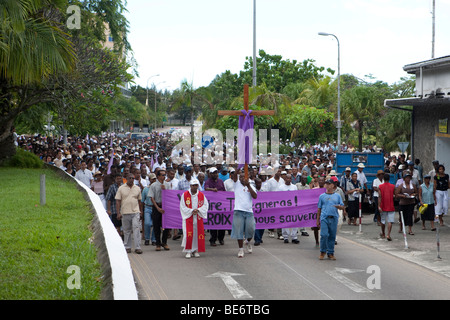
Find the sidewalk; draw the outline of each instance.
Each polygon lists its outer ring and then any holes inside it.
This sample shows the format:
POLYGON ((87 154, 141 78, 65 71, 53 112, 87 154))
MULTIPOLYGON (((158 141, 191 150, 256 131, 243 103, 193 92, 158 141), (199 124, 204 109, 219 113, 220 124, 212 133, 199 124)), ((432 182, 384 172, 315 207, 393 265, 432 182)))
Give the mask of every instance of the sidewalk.
MULTIPOLYGON (((343 223, 338 234, 337 238, 342 237, 360 244, 366 245, 405 260, 412 262, 441 274, 450 278, 450 228, 448 224, 449 217, 444 215, 444 226, 439 226, 440 252, 441 260, 437 259, 437 242, 436 231, 431 231, 430 222, 426 222, 426 230, 422 230, 422 220, 415 224, 412 229, 414 235, 410 235, 406 234, 408 248, 405 248, 405 239, 403 233, 399 233, 399 228, 402 223, 397 222, 400 214, 396 212, 395 222, 392 228, 391 235, 392 241, 388 241, 380 237, 381 229, 373 220, 374 214, 362 214, 361 234, 359 231, 359 226, 348 225, 347 220, 343 223)), ((440 223, 435 223, 436 228, 440 223)), ((418 213, 419 218, 421 213, 418 213)))

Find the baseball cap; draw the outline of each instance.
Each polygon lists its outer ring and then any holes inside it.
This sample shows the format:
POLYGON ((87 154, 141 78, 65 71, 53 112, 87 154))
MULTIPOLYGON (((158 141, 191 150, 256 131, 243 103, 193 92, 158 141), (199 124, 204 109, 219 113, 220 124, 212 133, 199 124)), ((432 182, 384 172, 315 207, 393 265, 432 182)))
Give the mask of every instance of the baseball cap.
POLYGON ((194 178, 190 180, 190 185, 195 185, 195 184, 199 185, 200 184, 198 179, 194 178))

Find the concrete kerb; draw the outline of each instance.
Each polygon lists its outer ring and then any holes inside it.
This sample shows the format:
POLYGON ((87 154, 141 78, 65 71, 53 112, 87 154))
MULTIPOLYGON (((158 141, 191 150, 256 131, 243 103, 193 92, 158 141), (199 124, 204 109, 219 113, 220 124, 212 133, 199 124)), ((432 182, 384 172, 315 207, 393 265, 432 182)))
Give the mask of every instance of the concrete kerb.
POLYGON ((132 268, 122 241, 105 210, 99 197, 90 189, 81 182, 57 167, 45 164, 45 168, 51 169, 55 172, 63 179, 75 182, 77 187, 84 195, 87 201, 91 202, 91 210, 94 216, 91 226, 93 233, 93 241, 97 248, 99 262, 102 268, 104 287, 101 295, 101 299, 106 300, 138 300, 138 294, 132 268))
POLYGON ((427 230, 422 230, 422 222, 420 221, 413 226, 414 235, 407 235, 408 249, 405 249, 404 239, 403 234, 398 232, 400 224, 398 221, 399 214, 396 210, 395 222, 391 233, 392 241, 388 241, 380 238, 381 228, 373 219, 373 214, 363 214, 362 221, 362 233, 358 234, 358 227, 354 226, 349 226, 345 221, 342 225, 338 234, 338 244, 340 237, 354 242, 363 246, 367 246, 385 253, 416 264, 441 274, 450 278, 450 266, 448 263, 450 248, 448 240, 450 235, 450 227, 446 224, 440 228, 440 243, 441 259, 437 259, 436 236, 436 232, 431 231, 429 222, 426 223, 427 230))

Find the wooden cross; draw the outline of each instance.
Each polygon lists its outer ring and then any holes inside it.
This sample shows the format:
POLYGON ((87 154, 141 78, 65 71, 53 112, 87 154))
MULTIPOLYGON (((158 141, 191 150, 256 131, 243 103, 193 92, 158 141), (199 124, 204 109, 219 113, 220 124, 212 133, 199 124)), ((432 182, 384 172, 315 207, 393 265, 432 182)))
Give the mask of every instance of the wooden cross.
MULTIPOLYGON (((219 116, 242 116, 242 112, 239 110, 219 110, 218 113, 219 116)), ((249 109, 249 86, 248 84, 244 84, 244 108, 248 113, 249 109)), ((252 116, 275 115, 275 111, 273 110, 253 110, 251 114, 252 116)), ((248 163, 245 163, 244 168, 245 178, 247 181, 248 177, 248 163)))

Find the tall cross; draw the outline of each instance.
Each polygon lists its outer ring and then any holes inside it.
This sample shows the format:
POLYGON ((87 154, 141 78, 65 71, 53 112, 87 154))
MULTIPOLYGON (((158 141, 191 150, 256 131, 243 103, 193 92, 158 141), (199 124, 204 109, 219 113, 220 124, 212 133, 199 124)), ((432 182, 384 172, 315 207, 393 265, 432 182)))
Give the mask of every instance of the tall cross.
MULTIPOLYGON (((242 116, 246 117, 246 115, 243 115, 242 111, 238 110, 219 110, 218 113, 219 116, 242 116)), ((244 109, 248 114, 249 110, 249 85, 245 83, 244 88, 244 109)), ((251 114, 252 116, 275 115, 275 111, 273 110, 252 110, 251 114)), ((245 163, 244 168, 245 178, 247 181, 248 177, 248 167, 247 158, 245 158, 245 163)), ((245 146, 241 146, 239 147, 244 147, 245 149, 245 146)))

